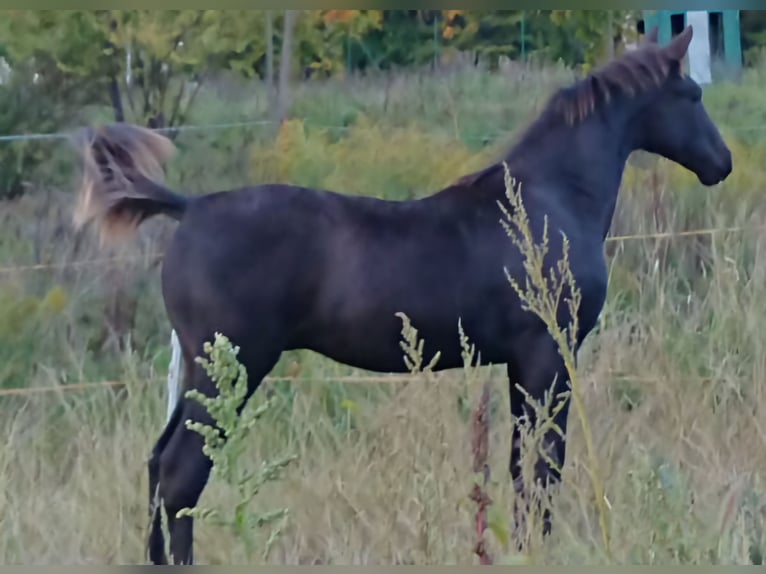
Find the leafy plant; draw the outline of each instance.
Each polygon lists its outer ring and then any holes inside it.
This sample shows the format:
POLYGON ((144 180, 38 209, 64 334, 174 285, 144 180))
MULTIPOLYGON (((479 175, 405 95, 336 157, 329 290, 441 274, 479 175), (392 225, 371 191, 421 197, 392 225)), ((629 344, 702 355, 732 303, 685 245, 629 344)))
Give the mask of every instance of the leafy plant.
POLYGON ((213 399, 195 390, 187 391, 186 397, 196 400, 206 408, 215 421, 216 427, 187 420, 187 427, 199 433, 204 439, 203 451, 213 463, 211 476, 215 476, 236 490, 239 500, 231 511, 198 507, 181 509, 177 516, 192 516, 216 525, 229 528, 243 544, 249 557, 256 549, 253 531, 275 523, 280 523, 271 532, 263 550, 264 560, 281 531, 288 514, 287 507, 263 512, 254 512, 250 508, 252 502, 266 484, 280 479, 282 470, 297 457, 288 454, 275 460, 265 461, 254 471, 243 467, 241 458, 251 430, 272 405, 272 398, 252 409, 243 408, 240 416, 237 412, 247 398, 247 375, 245 367, 237 361, 238 347, 234 347, 224 335, 216 333, 214 344, 205 343, 204 350, 212 359, 197 358, 197 362, 203 366, 220 391, 213 399))

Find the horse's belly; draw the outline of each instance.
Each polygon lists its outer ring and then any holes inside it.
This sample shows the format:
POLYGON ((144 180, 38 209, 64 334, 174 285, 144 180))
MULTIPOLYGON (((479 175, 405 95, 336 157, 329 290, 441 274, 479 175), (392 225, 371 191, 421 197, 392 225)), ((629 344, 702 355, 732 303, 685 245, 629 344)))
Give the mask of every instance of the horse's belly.
POLYGON ((402 372, 406 370, 402 350, 399 344, 401 337, 397 329, 393 328, 389 321, 345 321, 337 319, 313 325, 311 329, 302 336, 298 346, 320 353, 333 360, 358 368, 381 372, 402 372))
POLYGON ((459 328, 461 324, 470 341, 481 354, 483 362, 502 363, 507 359, 508 341, 524 328, 518 321, 524 322, 525 316, 517 317, 500 301, 480 295, 458 299, 451 293, 434 292, 428 295, 403 298, 398 306, 392 300, 378 300, 374 297, 356 297, 350 293, 346 303, 327 307, 324 311, 314 314, 305 323, 297 346, 311 349, 339 362, 363 369, 382 372, 402 372, 407 370, 401 344, 405 339, 403 317, 397 315, 402 312, 417 331, 417 340, 423 340, 423 363, 428 364, 437 352, 441 355, 436 365, 437 370, 461 367, 463 363, 459 328))

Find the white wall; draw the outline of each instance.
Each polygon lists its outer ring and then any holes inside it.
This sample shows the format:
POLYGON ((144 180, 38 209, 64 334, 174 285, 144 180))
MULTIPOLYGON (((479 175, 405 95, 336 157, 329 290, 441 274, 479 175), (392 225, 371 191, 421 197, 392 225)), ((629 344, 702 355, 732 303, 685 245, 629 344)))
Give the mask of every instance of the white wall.
POLYGON ((707 11, 689 11, 686 18, 687 24, 692 26, 694 34, 688 50, 689 74, 698 84, 708 84, 712 82, 711 69, 711 59, 709 39, 709 16, 707 11))

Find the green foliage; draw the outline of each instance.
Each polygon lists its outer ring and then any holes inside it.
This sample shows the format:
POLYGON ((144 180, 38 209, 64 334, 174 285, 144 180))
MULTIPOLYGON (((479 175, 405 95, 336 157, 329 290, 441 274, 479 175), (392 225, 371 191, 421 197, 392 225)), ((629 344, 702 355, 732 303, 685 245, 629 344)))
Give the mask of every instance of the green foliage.
MULTIPOLYGON (((59 113, 62 108, 57 108, 49 98, 29 82, 20 81, 19 75, 15 75, 11 85, 0 85, 0 132, 7 134, 20 134, 34 132, 40 129, 44 132, 57 131, 63 125, 65 118, 59 113), (46 114, 46 105, 57 111, 46 114)), ((14 199, 20 197, 39 183, 41 174, 39 168, 47 168, 46 161, 54 154, 50 153, 56 146, 49 141, 22 140, 3 143, 0 149, 0 199, 14 199)), ((45 170, 46 175, 55 175, 56 169, 45 170)))
POLYGON ((221 510, 198 507, 179 511, 178 516, 193 516, 203 521, 228 528, 244 545, 249 558, 256 549, 253 531, 278 522, 279 526, 272 530, 263 550, 264 559, 279 535, 289 511, 285 508, 262 512, 253 512, 250 508, 252 501, 259 495, 266 484, 280 480, 283 469, 297 458, 293 455, 284 456, 277 459, 263 462, 256 471, 245 467, 242 459, 251 431, 272 405, 270 399, 253 409, 244 404, 247 394, 247 373, 245 367, 237 361, 238 347, 233 347, 227 337, 217 333, 213 344, 205 343, 204 351, 210 356, 210 360, 198 356, 197 362, 202 365, 215 384, 219 392, 215 397, 209 397, 195 390, 188 391, 185 396, 197 401, 205 407, 215 422, 215 427, 194 421, 186 421, 186 427, 200 434, 204 439, 203 451, 212 461, 212 476, 222 480, 237 492, 237 504, 230 510, 221 510), (238 411, 242 406, 242 414, 238 416, 238 411))
MULTIPOLYGON (((6 83, 0 83, 0 134, 30 134, 58 132, 71 126, 81 118, 83 109, 89 103, 92 94, 74 79, 67 76, 49 62, 40 62, 40 57, 29 61, 15 63, 6 83)), ((71 157, 62 153, 60 140, 40 139, 21 139, 16 141, 0 142, 0 200, 21 197, 29 190, 39 188, 42 182, 48 185, 60 185, 66 183, 72 172, 71 157)))
POLYGON ((251 177, 256 181, 278 181, 368 195, 385 195, 392 198, 407 199, 422 196, 455 179, 477 159, 464 145, 446 138, 428 134, 416 129, 387 129, 362 118, 350 130, 339 136, 335 132, 312 129, 299 120, 290 120, 282 124, 275 142, 257 142, 251 149, 251 177), (441 149, 440 154, 432 154, 433 145, 441 149), (382 148, 377 143, 384 140, 390 144, 382 148), (365 165, 367 169, 360 172, 358 165, 365 165))
POLYGON ((631 35, 639 11, 619 10, 606 11, 602 10, 553 10, 551 14, 552 21, 561 28, 563 34, 576 39, 580 46, 576 53, 578 58, 567 57, 567 63, 583 63, 586 69, 590 68, 602 61, 609 56, 611 50, 621 43, 626 32, 631 35))
POLYGON ((0 387, 26 387, 28 377, 40 366, 40 362, 49 356, 51 340, 59 334, 58 323, 69 304, 69 294, 61 286, 53 285, 43 297, 37 297, 25 294, 18 289, 7 287, 0 290, 0 387))
POLYGON ((764 55, 766 52, 766 12, 762 10, 744 10, 740 12, 740 18, 743 58, 746 65, 758 66, 762 64, 764 55))
POLYGON ((298 61, 300 66, 308 68, 322 76, 329 76, 341 74, 349 68, 356 68, 372 59, 371 63, 375 68, 380 62, 380 57, 375 57, 367 48, 366 37, 382 29, 383 15, 381 10, 319 10, 312 11, 299 20, 297 33, 298 39, 298 61))
MULTIPOLYGON (((0 87, 0 132, 10 134, 57 132, 88 121, 100 109, 107 108, 112 120, 126 120, 155 127, 172 126, 185 122, 203 86, 211 75, 232 72, 250 77, 255 73, 257 64, 264 59, 263 13, 257 10, 227 11, 205 10, 147 11, 43 11, 14 10, 5 12, 0 24, 4 53, 12 70, 9 83, 0 87)), ((40 176, 40 168, 59 183, 68 182, 72 161, 59 161, 59 151, 52 142, 34 140, 1 144, 0 153, 0 198, 21 196, 40 176)))
POLYGON ((183 121, 189 107, 195 100, 199 87, 211 73, 232 70, 251 75, 255 62, 264 56, 262 36, 252 31, 262 29, 261 11, 194 11, 190 10, 172 11, 120 11, 99 10, 95 11, 8 11, 0 24, 11 67, 31 59, 44 76, 49 70, 70 81, 76 81, 87 94, 90 105, 109 104, 116 120, 129 115, 132 121, 157 126, 174 125, 183 121), (126 78, 129 74, 132 78, 129 85, 126 78))
POLYGON ((68 11, 46 10, 40 11, 12 10, 4 12, 0 25, 4 47, 12 69, 30 58, 45 71, 56 70, 62 74, 78 77, 87 77, 96 72, 102 75, 108 67, 111 57, 105 51, 108 34, 109 11, 68 11))
POLYGON ((196 11, 186 10, 164 11, 148 10, 115 13, 109 25, 114 28, 109 37, 114 50, 112 65, 116 66, 122 77, 128 70, 134 78, 135 88, 122 88, 133 115, 139 122, 162 126, 182 123, 201 86, 211 74, 229 70, 248 76, 253 76, 256 63, 264 57, 265 47, 262 32, 264 27, 262 11, 252 10, 206 10, 196 11), (133 62, 127 71, 124 64, 128 48, 131 52, 133 62))
POLYGON ((524 50, 531 52, 535 45, 529 32, 535 30, 534 22, 536 13, 526 12, 518 10, 486 11, 473 11, 464 11, 455 19, 461 22, 455 25, 455 32, 451 33, 450 46, 458 50, 473 50, 493 68, 497 66, 499 56, 505 56, 514 59, 519 58, 522 54, 522 21, 525 20, 524 32, 527 37, 524 50))

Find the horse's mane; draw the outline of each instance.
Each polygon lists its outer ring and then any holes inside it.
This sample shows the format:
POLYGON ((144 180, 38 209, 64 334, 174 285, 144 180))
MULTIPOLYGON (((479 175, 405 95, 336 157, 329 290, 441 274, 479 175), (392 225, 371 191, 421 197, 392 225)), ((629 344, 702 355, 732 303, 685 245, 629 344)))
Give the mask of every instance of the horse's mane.
MULTIPOLYGON (((527 140, 548 129, 552 123, 562 122, 571 127, 588 118, 598 106, 607 104, 615 94, 624 94, 632 96, 660 85, 672 74, 680 73, 680 67, 676 61, 656 43, 646 43, 637 49, 623 54, 570 85, 561 88, 552 94, 542 112, 521 135, 517 141, 527 140)), ((474 184, 487 175, 495 172, 502 167, 502 159, 479 171, 462 176, 453 185, 465 186, 474 184)), ((511 148, 504 155, 509 155, 511 148)))

